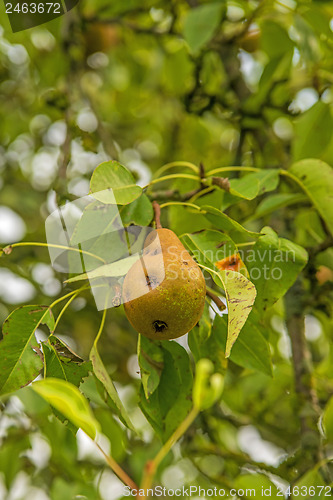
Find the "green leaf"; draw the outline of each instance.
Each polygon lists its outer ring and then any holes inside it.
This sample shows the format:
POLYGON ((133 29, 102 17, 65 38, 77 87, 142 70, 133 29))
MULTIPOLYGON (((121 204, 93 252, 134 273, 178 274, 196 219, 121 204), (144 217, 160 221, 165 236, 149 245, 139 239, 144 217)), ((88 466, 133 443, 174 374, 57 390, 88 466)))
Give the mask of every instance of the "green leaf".
POLYGON ((125 276, 134 263, 139 259, 138 255, 132 255, 128 257, 112 263, 100 266, 93 270, 73 277, 65 281, 65 283, 71 283, 84 280, 90 280, 103 277, 102 278, 106 277, 108 278, 125 276))
POLYGON ((264 19, 264 22, 261 23, 261 47, 269 56, 270 60, 283 57, 287 52, 292 52, 294 48, 294 44, 291 39, 290 39, 286 30, 283 26, 274 21, 268 19, 264 19))
MULTIPOLYGON (((305 491, 310 492, 309 489, 312 486, 311 490, 315 492, 317 488, 315 487, 319 486, 319 487, 324 485, 323 479, 318 470, 322 463, 318 463, 316 467, 308 471, 300 478, 293 484, 301 489, 303 486, 305 491)), ((314 495, 308 494, 307 498, 314 498, 314 495)), ((324 494, 325 492, 328 490, 324 490, 324 494)))
POLYGON ((304 194, 300 193, 281 193, 275 194, 269 196, 259 203, 254 216, 250 217, 249 220, 256 218, 262 217, 273 212, 277 210, 288 206, 294 204, 303 202, 307 200, 307 198, 304 194))
POLYGON ((222 15, 224 8, 224 3, 220 2, 214 2, 191 9, 188 13, 185 19, 183 32, 184 37, 192 52, 196 52, 200 50, 213 36, 221 21, 222 15))
POLYGON ((30 383, 39 373, 43 366, 35 333, 38 327, 42 324, 46 324, 52 332, 54 325, 54 320, 52 312, 48 306, 30 305, 20 307, 14 310, 6 320, 3 325, 3 339, 0 343, 0 394, 5 394, 16 390, 30 383))
POLYGON ((281 58, 279 57, 269 60, 265 67, 260 78, 259 83, 258 91, 250 96, 247 100, 245 104, 245 109, 255 111, 259 109, 262 104, 267 100, 267 96, 275 82, 284 77, 284 76, 289 70, 292 60, 292 53, 287 52, 285 56, 281 58))
MULTIPOLYGON (((50 500, 66 500, 79 499, 96 498, 96 500, 101 500, 94 486, 94 485, 83 482, 73 482, 69 483, 61 477, 55 477, 52 483, 52 486, 50 491, 51 495, 50 500)), ((65 470, 65 468, 62 469, 65 470)))
POLYGON ((157 343, 139 334, 138 343, 138 358, 141 374, 141 380, 145 394, 145 397, 148 399, 158 387, 160 381, 160 377, 164 366, 163 356, 163 352, 157 343))
POLYGON ((198 263, 200 265, 208 271, 217 285, 224 290, 224 287, 221 281, 221 276, 216 276, 220 271, 216 264, 223 259, 230 257, 238 253, 237 247, 230 237, 218 231, 212 230, 205 230, 195 234, 185 234, 180 237, 181 240, 191 253, 194 258, 198 263))
MULTIPOLYGON (((197 324, 192 330, 198 332, 197 338, 200 344, 202 344, 209 340, 211 338, 212 326, 212 325, 209 308, 210 308, 206 300, 203 314, 202 316, 197 324)), ((208 357, 210 360, 210 356, 199 356, 202 357, 208 357)), ((188 341, 190 340, 190 336, 189 334, 188 341)), ((197 360, 200 358, 198 357, 195 359, 197 360)))
MULTIPOLYGON (((169 216, 170 228, 177 234, 181 234, 189 232, 191 233, 206 229, 212 225, 208 224, 205 216, 201 211, 195 210, 190 207, 182 206, 178 205, 174 206, 171 205, 168 210, 169 212, 169 216)), ((197 199, 196 204, 201 207, 201 204, 208 204, 214 206, 220 206, 221 204, 224 192, 216 188, 212 193, 207 194, 207 196, 197 199)), ((193 181, 189 181, 181 179, 172 184, 172 188, 181 193, 195 189, 198 185, 193 181)))
MULTIPOLYGON (((78 247, 82 251, 91 253, 99 258, 85 254, 80 254, 76 252, 68 252, 69 269, 70 273, 95 271, 104 259, 105 265, 111 266, 97 271, 97 276, 119 276, 127 273, 126 260, 120 267, 124 264, 124 270, 117 271, 119 267, 119 261, 141 251, 146 237, 150 229, 145 226, 124 227, 125 222, 135 221, 149 224, 151 219, 150 212, 152 208, 148 202, 148 209, 145 203, 138 204, 137 210, 131 206, 136 204, 138 200, 127 206, 107 205, 99 201, 95 201, 86 206, 71 235, 70 244, 78 247), (139 215, 141 208, 143 212, 139 215)), ((74 281, 81 279, 81 276, 74 279, 74 281)), ((82 279, 87 278, 84 272, 82 279)), ((128 264, 130 268, 130 260, 128 264)))
POLYGON ((85 377, 79 388, 84 395, 94 406, 94 408, 102 408, 110 412, 111 408, 112 412, 118 415, 119 409, 118 411, 116 407, 110 396, 106 390, 103 384, 96 376, 92 371, 87 378, 85 377))
POLYGON ((332 270, 333 270, 333 248, 330 248, 325 251, 321 252, 317 255, 315 260, 316 266, 325 266, 332 270))
POLYGON ((142 194, 142 188, 136 185, 133 176, 126 168, 116 161, 108 161, 97 166, 92 175, 90 183, 90 193, 99 193, 94 197, 98 200, 106 204, 111 204, 126 205, 137 199, 142 194))
POLYGON ((19 434, 13 433, 6 435, 6 439, 2 440, 0 451, 0 468, 4 482, 8 491, 9 491, 18 473, 23 470, 26 465, 25 462, 26 460, 25 453, 32 448, 28 433, 22 434, 22 430, 19 434))
POLYGON ((216 208, 211 206, 204 205, 200 208, 205 212, 205 217, 217 228, 227 232, 234 231, 238 232, 244 235, 252 238, 254 237, 258 237, 260 233, 254 232, 248 230, 236 221, 225 214, 220 210, 216 208))
MULTIPOLYGON (((47 405, 51 413, 49 416, 42 416, 37 420, 39 429, 47 439, 52 451, 52 455, 50 461, 50 465, 52 464, 60 470, 65 471, 67 479, 71 478, 76 479, 81 476, 78 470, 77 455, 77 442, 76 435, 78 427, 71 424, 64 425, 62 421, 52 413, 52 407, 40 396, 32 388, 29 388, 33 394, 47 405)), ((53 409, 53 412, 56 412, 64 419, 57 410, 53 409)), ((25 409, 29 415, 31 413, 25 409)))
POLYGON ((203 315, 200 319, 199 324, 194 327, 188 334, 188 344, 196 362, 203 358, 210 359, 214 365, 214 371, 223 374, 225 373, 227 365, 225 358, 225 345, 223 346, 218 336, 212 330, 212 320, 209 313, 209 306, 206 302, 203 315))
POLYGON ((330 16, 328 12, 323 10, 319 7, 312 5, 311 8, 306 11, 302 12, 302 16, 312 28, 316 34, 316 35, 320 37, 324 34, 331 41, 333 38, 333 34, 330 28, 330 16))
POLYGON ((119 213, 124 226, 132 224, 143 226, 148 226, 152 220, 154 214, 153 210, 152 205, 149 199, 145 194, 141 194, 141 196, 131 203, 123 206, 119 208, 119 213))
POLYGON ((169 384, 169 380, 168 372, 171 368, 169 363, 169 368, 163 373, 158 390, 159 394, 160 405, 162 412, 165 416, 164 421, 164 436, 169 437, 176 429, 189 413, 192 406, 190 395, 191 395, 193 378, 190 360, 186 350, 176 342, 165 342, 163 348, 165 352, 164 357, 166 367, 168 364, 168 358, 172 363, 172 368, 178 380, 178 390, 175 391, 175 386, 168 387, 169 397, 164 399, 167 393, 166 384, 169 384))
POLYGON ((230 237, 218 231, 212 230, 205 230, 198 233, 192 234, 187 233, 181 236, 180 238, 183 243, 188 249, 196 260, 202 264, 216 271, 220 270, 215 265, 217 262, 229 257, 238 253, 236 245, 230 237))
POLYGON ((110 407, 113 409, 114 405, 111 401, 105 390, 103 385, 94 373, 90 373, 81 383, 79 388, 86 398, 96 406, 101 407, 106 409, 110 407), (108 399, 109 399, 111 403, 108 407, 108 399))
POLYGON ((44 358, 44 378, 50 377, 62 379, 72 383, 74 385, 79 386, 83 378, 87 376, 92 369, 91 362, 86 362, 75 354, 62 340, 55 336, 51 335, 46 342, 42 343, 44 358))
POLYGON ((275 232, 269 227, 264 227, 261 232, 261 236, 253 247, 247 250, 244 256, 245 261, 250 274, 251 281, 255 284, 257 291, 256 308, 262 311, 273 305, 279 298, 283 296, 292 285, 307 262, 308 255, 305 249, 294 243, 284 238, 279 238, 275 232))
POLYGON ((289 173, 296 177, 298 182, 320 214, 326 223, 329 230, 333 235, 333 168, 329 165, 317 159, 307 159, 296 163, 290 168, 289 173))
MULTIPOLYGON (((272 369, 271 356, 268 342, 264 338, 256 324, 249 318, 243 327, 232 349, 230 356, 230 360, 243 367, 256 370, 266 374, 272 377, 272 369)), ((213 335, 219 336, 219 341, 226 347, 228 329, 227 328, 227 319, 223 316, 221 317, 217 315, 215 318, 213 328, 213 335)))
POLYGON ((228 309, 228 338, 226 350, 226 357, 229 356, 231 348, 246 320, 250 312, 256 296, 256 290, 254 285, 244 276, 240 273, 228 270, 220 272, 214 263, 219 251, 224 255, 229 256, 234 254, 236 249, 235 245, 230 238, 215 231, 209 230, 193 235, 187 234, 180 237, 184 243, 195 256, 198 263, 207 268, 216 284, 225 291, 228 309), (220 246, 223 241, 224 245, 220 246))
POLYGON ((333 397, 331 397, 326 405, 323 415, 323 425, 326 436, 329 442, 333 442, 333 397))
POLYGON ((95 375, 101 381, 112 401, 114 405, 114 409, 122 422, 130 429, 135 432, 136 432, 130 419, 120 399, 116 389, 102 361, 95 345, 94 344, 90 352, 90 359, 92 363, 95 375))
POLYGON ((166 53, 161 61, 163 65, 160 69, 160 82, 162 91, 166 92, 174 96, 182 96, 191 89, 192 81, 192 63, 188 55, 188 49, 185 44, 179 43, 174 51, 166 53))
MULTIPOLYGON (((289 38, 287 30, 281 24, 266 18, 258 19, 261 33, 260 40, 260 49, 268 54, 267 63, 264 68, 260 79, 258 89, 249 96, 244 104, 244 108, 248 111, 254 113, 259 113, 262 105, 269 100, 269 96, 276 83, 280 84, 289 79, 292 64, 294 49, 294 42, 289 38)), ((245 118, 244 123, 251 126, 251 122, 248 124, 248 118, 245 118)), ((264 126, 260 123, 260 130, 264 126)))
POLYGON ((307 247, 316 246, 325 240, 326 234, 322 224, 320 216, 317 210, 312 206, 309 208, 305 208, 301 211, 298 212, 295 218, 294 223, 296 230, 295 239, 300 246, 307 247))
POLYGON ((43 420, 47 420, 49 415, 53 413, 51 406, 40 396, 33 390, 31 385, 30 385, 16 391, 15 394, 19 399, 24 406, 24 410, 27 415, 39 421, 43 420))
POLYGON ((107 234, 121 227, 121 221, 118 207, 115 205, 109 205, 98 200, 95 200, 88 204, 84 209, 81 216, 73 229, 70 239, 70 245, 77 245, 83 242, 92 240, 95 245, 95 241, 99 236, 107 234))
POLYGON ((221 280, 224 287, 227 301, 228 313, 228 335, 225 352, 225 356, 229 357, 231 349, 246 321, 256 298, 256 289, 255 285, 240 273, 232 271, 220 271, 221 280))
MULTIPOLYGON (((295 14, 294 21, 298 39, 297 42, 298 48, 302 59, 307 60, 309 64, 320 64, 320 59, 322 56, 322 52, 320 46, 319 39, 309 23, 305 19, 305 18, 299 14, 301 13, 295 14)), ((323 35, 322 31, 319 35, 323 35)))
POLYGON ((69 420, 74 426, 79 427, 92 439, 95 439, 96 435, 100 428, 99 424, 94 417, 87 401, 77 388, 72 384, 64 380, 53 378, 49 378, 35 382, 32 386, 33 390, 41 396, 52 406, 69 420))
MULTIPOLYGON (((256 113, 264 103, 267 102, 268 94, 276 83, 286 79, 289 75, 290 69, 292 63, 293 51, 288 51, 283 56, 279 56, 273 59, 270 59, 264 68, 261 78, 260 78, 258 91, 250 96, 244 104, 245 109, 256 113)), ((244 124, 249 119, 244 119, 244 124)))
POLYGON ((323 102, 323 101, 319 101, 300 116, 295 122, 295 135, 293 142, 292 154, 294 160, 299 160, 305 158, 322 158, 331 140, 332 136, 333 120, 329 104, 323 102))
POLYGON ((277 488, 275 484, 268 479, 268 477, 262 474, 245 474, 238 476, 234 483, 234 487, 237 489, 249 490, 247 497, 250 498, 269 498, 274 500, 278 500, 283 497, 281 490, 277 488))
MULTIPOLYGON (((97 200, 88 204, 84 209, 80 218, 73 228, 69 225, 73 223, 69 219, 67 223, 70 227, 70 245, 85 252, 88 252, 94 255, 81 254, 77 252, 68 251, 68 268, 70 273, 74 273, 93 270, 104 261, 106 263, 117 260, 128 255, 128 248, 126 243, 123 238, 125 232, 117 205, 108 205, 97 200)), ((67 214, 66 219, 70 218, 67 214)))
POLYGON ((162 349, 164 366, 160 376, 160 380, 158 386, 150 396, 146 398, 143 386, 141 384, 140 397, 140 407, 147 419, 150 423, 163 442, 167 440, 184 419, 190 411, 192 406, 191 399, 193 378, 191 368, 189 357, 185 349, 175 342, 171 341, 167 341, 156 344, 162 349))
POLYGON ((101 426, 101 432, 109 439, 111 446, 111 450, 110 454, 117 462, 121 462, 126 456, 127 440, 126 429, 119 424, 114 418, 109 410, 104 408, 97 408, 94 410, 94 414, 101 426))
POLYGON ((278 169, 263 169, 263 170, 246 175, 239 179, 230 179, 230 191, 226 193, 223 199, 223 209, 238 201, 238 198, 249 200, 251 200, 258 196, 262 195, 263 193, 271 191, 277 188, 280 178, 278 169))

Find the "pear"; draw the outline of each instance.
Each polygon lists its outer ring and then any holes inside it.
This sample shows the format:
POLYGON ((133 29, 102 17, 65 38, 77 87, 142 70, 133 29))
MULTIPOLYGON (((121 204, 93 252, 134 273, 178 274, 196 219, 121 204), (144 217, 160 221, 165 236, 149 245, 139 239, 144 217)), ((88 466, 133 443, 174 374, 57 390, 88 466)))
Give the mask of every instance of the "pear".
POLYGON ((176 235, 169 229, 161 228, 151 232, 145 240, 142 257, 132 266, 125 277, 122 290, 125 312, 129 321, 137 331, 148 338, 161 340, 177 338, 187 333, 199 320, 203 312, 206 293, 206 286, 204 277, 199 267, 184 247, 176 235))

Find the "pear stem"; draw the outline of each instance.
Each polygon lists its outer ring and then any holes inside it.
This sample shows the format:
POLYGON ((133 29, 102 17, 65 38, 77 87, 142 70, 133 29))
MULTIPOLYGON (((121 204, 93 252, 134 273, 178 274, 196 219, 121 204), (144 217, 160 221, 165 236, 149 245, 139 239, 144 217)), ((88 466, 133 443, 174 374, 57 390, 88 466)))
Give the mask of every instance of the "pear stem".
POLYGON ((162 227, 160 220, 160 216, 161 212, 160 205, 156 202, 158 201, 153 201, 152 206, 153 206, 154 214, 155 214, 154 216, 156 225, 156 229, 161 229, 162 227))
POLYGON ((206 289, 206 295, 212 299, 215 303, 220 311, 222 311, 226 309, 226 307, 222 300, 216 295, 210 291, 211 290, 206 289))

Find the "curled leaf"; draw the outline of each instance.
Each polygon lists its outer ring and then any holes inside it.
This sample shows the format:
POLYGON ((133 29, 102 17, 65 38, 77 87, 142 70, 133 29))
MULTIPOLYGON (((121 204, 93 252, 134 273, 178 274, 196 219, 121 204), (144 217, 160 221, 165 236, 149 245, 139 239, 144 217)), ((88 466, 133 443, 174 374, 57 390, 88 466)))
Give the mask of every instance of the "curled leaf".
POLYGON ((88 402, 78 389, 77 387, 65 380, 54 378, 46 378, 46 379, 35 382, 32 385, 33 390, 41 396, 51 405, 62 414, 73 424, 77 427, 80 427, 91 439, 95 439, 97 433, 100 429, 100 426, 93 414, 88 402))

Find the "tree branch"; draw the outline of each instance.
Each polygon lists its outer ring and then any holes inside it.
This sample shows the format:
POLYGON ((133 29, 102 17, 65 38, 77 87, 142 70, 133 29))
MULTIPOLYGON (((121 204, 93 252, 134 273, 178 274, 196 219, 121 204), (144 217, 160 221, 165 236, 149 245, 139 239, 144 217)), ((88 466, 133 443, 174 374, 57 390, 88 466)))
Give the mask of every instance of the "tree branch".
POLYGON ((319 462, 324 458, 321 446, 321 439, 318 432, 317 423, 320 414, 320 410, 312 373, 312 361, 310 352, 305 338, 304 309, 304 304, 303 299, 304 293, 300 279, 287 291, 285 303, 286 309, 286 320, 288 332, 291 340, 293 369, 294 370, 295 390, 298 397, 298 413, 300 421, 301 444, 304 454, 303 466, 304 471, 313 464, 313 458, 316 457, 316 461, 319 462))
MULTIPOLYGON (((60 179, 66 180, 67 170, 68 165, 70 160, 71 152, 71 145, 72 137, 70 117, 70 112, 68 108, 65 113, 66 133, 65 142, 64 142, 61 156, 61 160, 59 163, 59 169, 58 173, 60 179)), ((68 86, 69 88, 69 83, 68 86)))
POLYGON ((161 229, 162 227, 160 220, 160 218, 161 210, 159 204, 158 205, 157 201, 153 201, 152 206, 153 206, 155 222, 156 224, 156 229, 161 229))
POLYGON ((329 235, 324 241, 315 247, 313 247, 308 250, 310 258, 312 258, 316 256, 318 254, 328 249, 329 248, 333 247, 333 236, 331 235, 329 235))

